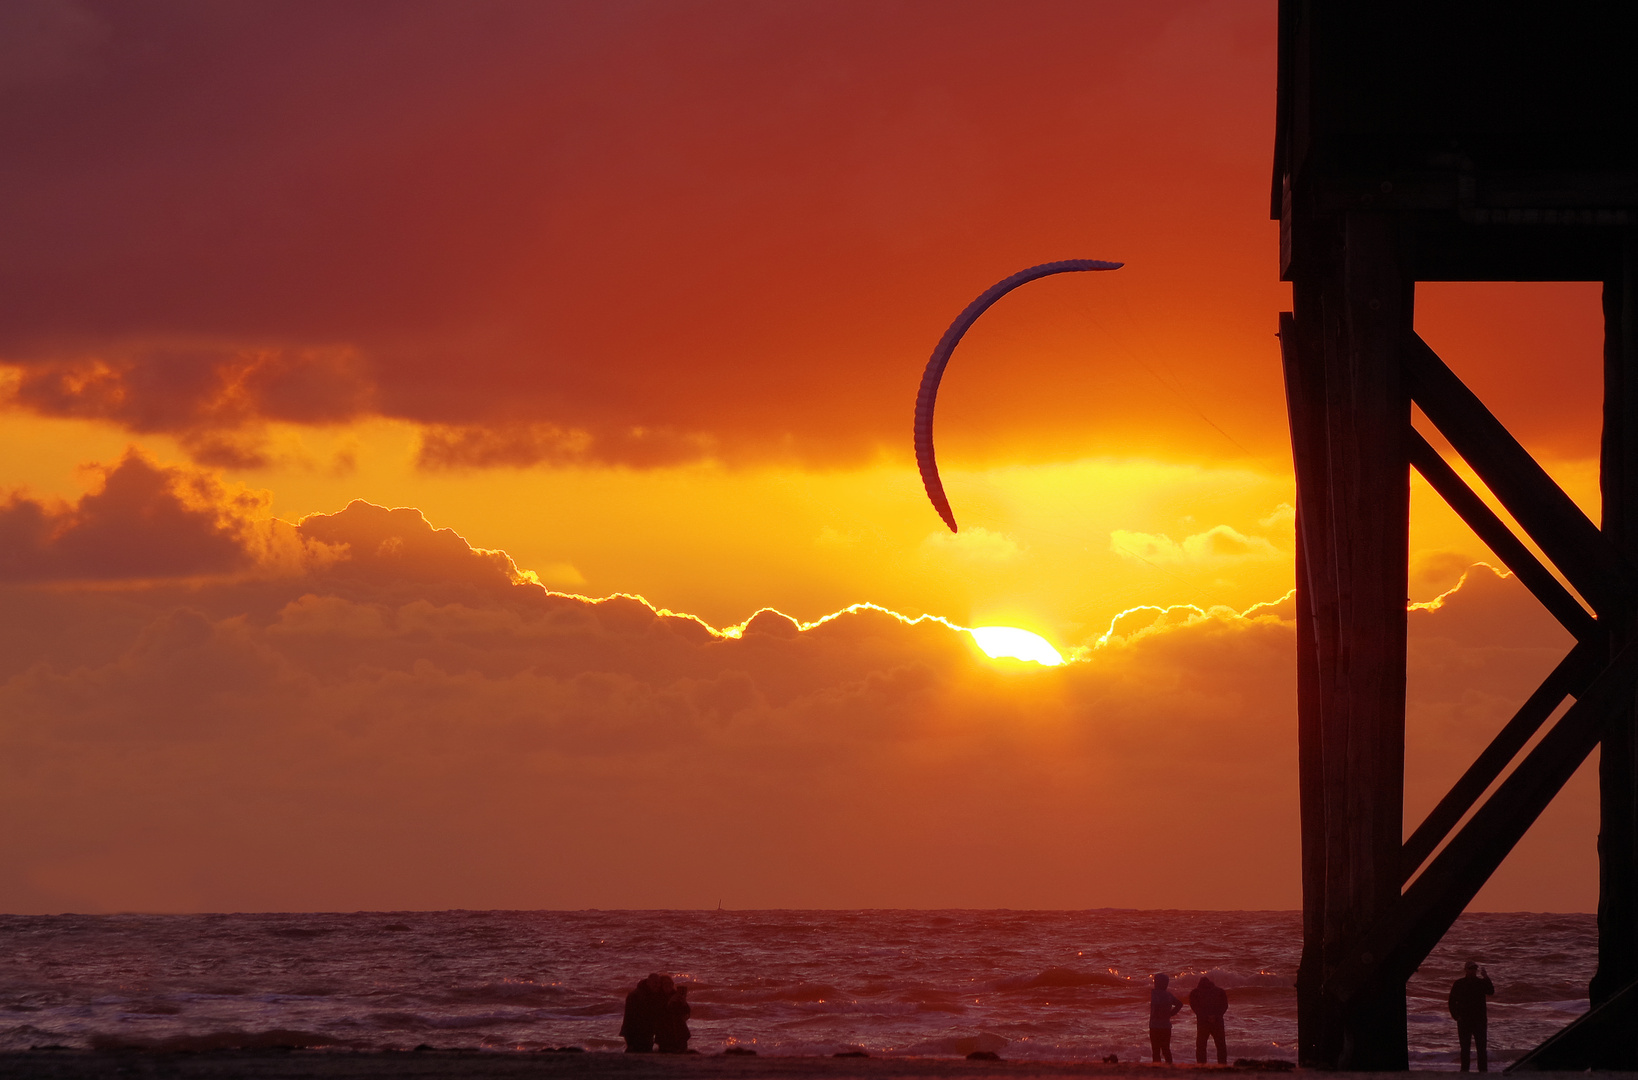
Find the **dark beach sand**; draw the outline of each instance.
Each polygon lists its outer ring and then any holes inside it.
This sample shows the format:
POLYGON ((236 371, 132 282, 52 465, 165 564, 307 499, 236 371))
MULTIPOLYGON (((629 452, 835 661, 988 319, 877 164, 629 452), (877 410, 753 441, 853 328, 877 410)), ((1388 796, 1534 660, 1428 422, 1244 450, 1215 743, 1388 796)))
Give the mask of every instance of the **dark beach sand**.
MULTIPOLYGON (((1038 1080, 1211 1072, 1249 1078, 1289 1077, 1290 1073, 1251 1069, 1191 1066, 1160 1068, 1147 1064, 1055 1063, 906 1058, 755 1057, 626 1055, 621 1053, 503 1053, 447 1050, 412 1052, 348 1052, 259 1050, 186 1053, 69 1050, 0 1053, 0 1076, 10 1080, 139 1080, 150 1077, 189 1080, 385 1080, 392 1077, 419 1080, 761 1080, 1038 1080)), ((1380 1080, 1382 1074, 1338 1073, 1327 1077, 1380 1080)), ((1599 1076, 1638 1079, 1638 1073, 1610 1073, 1599 1076)), ((1585 1077, 1586 1073, 1536 1074, 1585 1077)))

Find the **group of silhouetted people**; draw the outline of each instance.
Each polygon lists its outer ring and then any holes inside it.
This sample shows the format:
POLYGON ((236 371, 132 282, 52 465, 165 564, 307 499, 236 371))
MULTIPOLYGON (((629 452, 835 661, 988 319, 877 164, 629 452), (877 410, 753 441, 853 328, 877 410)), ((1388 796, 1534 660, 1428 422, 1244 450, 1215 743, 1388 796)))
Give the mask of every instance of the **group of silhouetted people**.
POLYGON ((626 1043, 627 1052, 687 1053, 691 1033, 686 1022, 691 1014, 686 985, 677 985, 670 976, 652 973, 626 995, 622 1025, 619 1033, 626 1043))
MULTIPOLYGON (((626 995, 621 1033, 628 1052, 688 1053, 690 1008, 686 985, 678 985, 667 975, 652 973, 626 995)), ((1487 999, 1496 992, 1484 967, 1469 961, 1464 976, 1451 987, 1448 1000, 1449 1013, 1456 1022, 1460 1049, 1460 1071, 1470 1071, 1472 1048, 1476 1045, 1477 1071, 1488 1071, 1487 1028, 1487 999)), ((1196 1019, 1196 1063, 1206 1064, 1208 1042, 1214 1042, 1218 1065, 1228 1064, 1224 1019, 1228 1006, 1228 995, 1207 976, 1202 975, 1188 996, 1187 1004, 1196 1019)), ((1156 972, 1150 996, 1149 1032, 1153 1061, 1172 1064, 1172 1021, 1186 1004, 1168 990, 1170 976, 1156 972)))
MULTIPOLYGON (((1448 1000, 1449 1015, 1456 1021, 1460 1052, 1460 1072, 1470 1071, 1475 1046, 1478 1071, 1488 1072, 1487 1028, 1488 1024, 1487 998, 1494 995, 1495 989, 1486 970, 1475 962, 1467 962, 1464 975, 1451 988, 1448 1000)), ((1224 1018, 1228 1007, 1227 993, 1207 976, 1202 976, 1189 995, 1188 1004, 1196 1019, 1196 1062, 1206 1064, 1208 1040, 1215 1043, 1218 1064, 1227 1064, 1224 1018)), ((1153 1061, 1173 1064, 1171 1045, 1172 1020, 1184 1008, 1184 1003, 1167 989, 1170 979, 1165 973, 1155 973, 1150 998, 1149 1034, 1153 1061)))
MULTIPOLYGON (((1227 1064, 1226 1038, 1224 1028, 1224 1017, 1228 1008, 1227 993, 1204 974, 1189 995, 1188 1005, 1195 1016, 1197 1028, 1196 1050, 1198 1063, 1206 1064, 1208 1040, 1214 1041, 1219 1065, 1227 1064)), ((1157 972, 1153 977, 1153 988, 1151 992, 1149 1028, 1152 1056, 1155 1062, 1173 1063, 1171 1044, 1172 1019, 1184 1008, 1184 1002, 1168 991, 1169 975, 1157 972)))

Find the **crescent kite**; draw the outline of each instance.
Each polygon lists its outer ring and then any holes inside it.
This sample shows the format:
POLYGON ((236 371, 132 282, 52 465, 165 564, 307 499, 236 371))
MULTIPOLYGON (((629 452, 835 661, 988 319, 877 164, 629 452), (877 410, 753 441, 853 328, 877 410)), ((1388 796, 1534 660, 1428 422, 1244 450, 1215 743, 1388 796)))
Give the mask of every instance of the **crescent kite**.
POLYGON ((958 529, 938 472, 933 445, 933 415, 937 392, 945 368, 953 351, 965 333, 981 314, 1007 293, 1026 283, 1043 277, 1066 272, 1112 270, 1120 268, 1124 263, 1085 259, 1076 259, 1044 263, 1018 272, 993 285, 968 305, 947 329, 932 354, 923 373, 916 403, 914 437, 917 462, 927 494, 933 505, 953 533, 958 529))

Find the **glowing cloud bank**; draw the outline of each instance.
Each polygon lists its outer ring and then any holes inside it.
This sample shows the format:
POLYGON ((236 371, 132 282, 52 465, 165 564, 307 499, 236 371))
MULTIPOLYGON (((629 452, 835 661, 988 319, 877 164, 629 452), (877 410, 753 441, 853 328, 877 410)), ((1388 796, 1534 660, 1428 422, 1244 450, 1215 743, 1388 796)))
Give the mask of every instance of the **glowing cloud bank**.
MULTIPOLYGON (((0 821, 29 824, 0 832, 0 911, 305 910, 586 907, 1089 907, 1292 907, 1297 899, 1293 605, 1137 607, 1123 614, 1094 648, 1073 641, 1070 663, 1038 635, 1008 625, 973 628, 860 603, 810 623, 767 609, 722 630, 628 594, 597 599, 549 591, 504 551, 477 546, 414 509, 354 501, 341 510, 283 523, 257 493, 134 453, 98 469, 102 486, 71 503, 14 493, 0 505, 0 821), (972 646, 1044 668, 980 661, 972 646)), ((1475 571, 1435 609, 1412 609, 1405 809, 1417 819, 1567 648, 1566 636, 1513 579, 1475 571)), ((1585 777, 1545 817, 1480 903, 1501 910, 1565 908, 1596 896, 1596 791, 1585 777)))

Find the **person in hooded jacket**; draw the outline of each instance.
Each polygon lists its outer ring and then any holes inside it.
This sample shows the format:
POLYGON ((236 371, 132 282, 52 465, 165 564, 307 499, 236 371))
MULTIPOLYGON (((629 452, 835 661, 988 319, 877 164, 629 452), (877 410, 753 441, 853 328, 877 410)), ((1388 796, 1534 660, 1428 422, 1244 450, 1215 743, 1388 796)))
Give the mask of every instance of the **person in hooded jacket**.
POLYGON ((662 1053, 687 1053, 691 1032, 686 1023, 692 1011, 687 999, 688 986, 679 984, 673 991, 665 1003, 656 1032, 658 1051, 662 1053))
POLYGON ((675 989, 672 978, 658 973, 652 973, 626 995, 623 1019, 619 1034, 625 1040, 627 1053, 647 1053, 653 1051, 656 1036, 663 1021, 667 1003, 675 989))
POLYGON ((1205 1064, 1207 1060, 1207 1043, 1209 1038, 1215 1041, 1218 1065, 1227 1065, 1227 1059, 1224 1018, 1228 1005, 1227 993, 1204 974, 1189 995, 1188 1004, 1196 1016, 1197 1028, 1197 1063, 1205 1064))
POLYGON ((1164 1059, 1167 1064, 1173 1064, 1171 1045, 1171 1020, 1183 1007, 1183 1003, 1166 989, 1169 982, 1169 976, 1164 973, 1156 973, 1153 977, 1153 987, 1150 997, 1150 1009, 1149 1030, 1153 1060, 1157 1063, 1164 1059))

